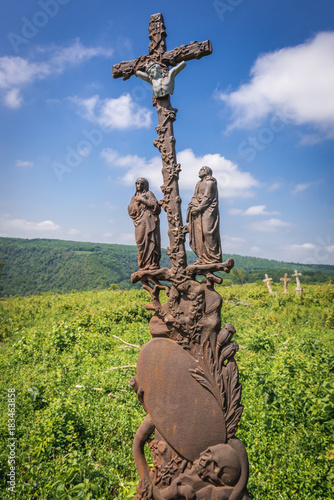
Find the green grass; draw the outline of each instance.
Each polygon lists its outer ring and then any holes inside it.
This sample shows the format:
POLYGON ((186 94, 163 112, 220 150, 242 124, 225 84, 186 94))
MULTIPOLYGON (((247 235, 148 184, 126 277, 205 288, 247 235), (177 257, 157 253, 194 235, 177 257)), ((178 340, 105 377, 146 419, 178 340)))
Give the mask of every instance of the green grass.
MULTIPOLYGON (((120 337, 129 343, 141 346, 149 340, 148 321, 152 314, 144 309, 149 295, 144 291, 115 291, 106 290, 10 298, 0 301, 1 351, 1 413, 0 427, 1 437, 0 452, 1 498, 12 498, 7 490, 6 477, 9 469, 7 397, 9 388, 15 388, 16 402, 15 422, 16 450, 16 497, 22 499, 118 499, 133 498, 135 485, 138 479, 132 456, 132 439, 144 416, 144 412, 129 384, 136 368, 114 369, 109 368, 136 364, 139 349, 126 345, 112 335, 120 337)), ((292 287, 290 296, 270 296, 264 285, 249 285, 217 288, 223 297, 222 321, 232 323, 237 331, 235 339, 242 347, 237 355, 243 389, 242 402, 245 406, 237 435, 246 445, 250 462, 249 490, 254 500, 287 499, 334 500, 333 472, 334 448, 333 438, 334 388, 333 380, 334 362, 333 338, 334 330, 334 287, 310 285, 304 286, 304 300, 302 306, 292 287)))

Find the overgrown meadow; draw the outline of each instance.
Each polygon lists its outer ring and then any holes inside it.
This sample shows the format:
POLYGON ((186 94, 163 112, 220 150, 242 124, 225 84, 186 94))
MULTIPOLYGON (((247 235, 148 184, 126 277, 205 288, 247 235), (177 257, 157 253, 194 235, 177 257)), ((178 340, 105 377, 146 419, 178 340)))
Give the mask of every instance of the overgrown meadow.
MULTIPOLYGON (((144 416, 144 412, 129 384, 140 347, 149 340, 148 322, 152 313, 145 310, 148 294, 143 290, 122 291, 110 290, 7 298, 0 301, 1 353, 1 498, 12 498, 9 488, 10 456, 8 423, 10 418, 15 437, 14 464, 16 497, 20 499, 133 499, 138 478, 132 457, 132 439, 144 416), (15 414, 7 415, 8 394, 15 394, 15 414)), ((245 443, 250 463, 249 491, 253 499, 334 500, 334 386, 333 382, 334 360, 334 286, 305 285, 303 304, 290 284, 290 295, 284 297, 281 286, 277 286, 278 296, 269 295, 264 283, 249 285, 217 288, 224 298, 222 320, 233 324, 238 332, 233 338, 241 345, 237 357, 243 389, 242 401, 245 407, 237 435, 245 443)))

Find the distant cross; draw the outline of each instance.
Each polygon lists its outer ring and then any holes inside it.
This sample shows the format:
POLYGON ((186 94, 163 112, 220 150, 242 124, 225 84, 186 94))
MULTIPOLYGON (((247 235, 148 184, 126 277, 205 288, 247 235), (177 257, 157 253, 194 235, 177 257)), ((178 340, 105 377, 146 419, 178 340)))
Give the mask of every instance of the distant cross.
POLYGON ((303 275, 302 274, 297 272, 299 271, 295 270, 295 274, 291 274, 293 275, 291 276, 296 278, 296 290, 297 294, 300 293, 302 294, 303 291, 300 283, 299 276, 303 275))
POLYGON ((162 13, 151 15, 149 25, 149 55, 143 55, 134 60, 122 62, 113 66, 112 73, 114 78, 122 77, 125 81, 133 75, 138 76, 151 84, 153 92, 153 104, 157 109, 159 124, 156 128, 159 137, 153 143, 158 149, 161 155, 163 184, 161 188, 164 195, 161 205, 167 213, 170 244, 167 252, 172 262, 172 271, 181 273, 186 269, 187 261, 185 246, 185 236, 188 228, 183 225, 178 181, 179 177, 180 166, 177 162, 173 126, 177 110, 171 106, 170 97, 174 90, 174 80, 177 73, 183 69, 186 61, 203 57, 212 53, 212 46, 209 40, 199 43, 194 41, 187 45, 182 45, 170 51, 166 50, 166 30, 162 13), (169 70, 170 65, 173 69, 169 70))
POLYGON ((267 273, 266 275, 265 273, 265 280, 264 278, 263 282, 266 282, 269 292, 271 295, 273 292, 271 286, 270 280, 271 282, 272 280, 272 278, 269 278, 267 273))
POLYGON ((286 294, 290 293, 288 291, 288 286, 287 286, 289 281, 291 281, 291 278, 288 278, 288 274, 286 272, 284 275, 284 278, 280 278, 280 281, 284 281, 284 292, 282 293, 286 294))

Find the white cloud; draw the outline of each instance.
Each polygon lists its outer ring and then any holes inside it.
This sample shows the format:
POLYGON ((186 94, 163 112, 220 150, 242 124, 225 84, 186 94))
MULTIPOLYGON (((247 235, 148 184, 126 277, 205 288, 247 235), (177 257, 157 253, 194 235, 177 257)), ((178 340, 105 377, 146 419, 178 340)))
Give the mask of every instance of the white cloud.
POLYGON ((322 133, 303 133, 301 136, 299 143, 300 145, 311 146, 315 145, 324 141, 324 134, 322 133))
POLYGON ((36 80, 46 78, 50 73, 51 69, 49 65, 43 62, 39 63, 30 62, 20 57, 4 56, 0 58, 0 87, 3 91, 3 99, 6 106, 13 108, 18 108, 22 105, 23 99, 20 93, 20 89, 24 86, 36 80))
POLYGON ((316 245, 311 243, 305 243, 303 244, 295 244, 287 245, 287 248, 289 248, 292 250, 304 250, 302 249, 309 250, 314 250, 316 247, 316 245))
MULTIPOLYGON (((182 171, 180 177, 180 188, 193 191, 196 183, 199 179, 197 175, 202 165, 207 165, 212 168, 214 177, 217 179, 220 197, 235 197, 246 198, 254 195, 253 189, 259 186, 259 182, 248 172, 243 172, 239 170, 238 166, 222 156, 218 154, 208 154, 201 156, 196 156, 191 149, 187 149, 178 153, 177 159, 181 166, 182 171)), ((112 168, 121 167, 125 172, 119 176, 121 181, 129 185, 134 185, 135 180, 144 174, 149 181, 152 188, 159 189, 162 183, 161 170, 162 165, 160 157, 156 156, 149 160, 133 155, 121 156, 117 151, 107 148, 102 151, 101 155, 112 168)))
POLYGON ((69 98, 78 106, 80 116, 98 125, 102 128, 109 129, 126 129, 148 127, 151 125, 151 119, 152 111, 141 107, 132 99, 131 95, 127 93, 117 98, 100 99, 97 94, 87 99, 81 99, 77 97, 69 98))
POLYGON ((3 236, 10 236, 23 237, 28 235, 31 236, 37 235, 39 237, 60 230, 60 226, 56 224, 50 220, 45 220, 40 222, 36 222, 28 221, 24 219, 16 218, 11 218, 8 216, 2 216, 0 219, 0 234, 3 236))
POLYGON ((74 236, 80 234, 80 230, 74 228, 70 228, 68 232, 68 234, 74 236))
POLYGON ((299 262, 305 264, 326 263, 328 255, 328 251, 324 251, 320 246, 312 243, 303 243, 301 244, 289 244, 281 245, 278 247, 285 261, 299 262), (325 253, 325 261, 323 260, 324 255, 325 253), (319 256, 321 257, 319 261, 319 256))
MULTIPOLYGON (((243 255, 249 255, 286 262, 291 262, 307 264, 325 264, 334 265, 334 244, 332 236, 327 236, 326 238, 318 237, 314 243, 309 242, 301 243, 292 243, 280 244, 287 236, 283 238, 277 230, 276 235, 266 233, 258 234, 257 240, 254 246, 246 242, 243 248, 233 249, 234 252, 243 255)), ((293 237, 292 231, 290 231, 289 238, 293 237)), ((289 229, 287 226, 281 229, 289 229)), ((222 239, 224 243, 224 235, 222 239)), ((225 248, 222 249, 225 253, 225 248)))
POLYGON ((252 206, 245 210, 235 208, 231 208, 228 212, 229 214, 234 215, 252 216, 257 215, 278 215, 279 213, 280 212, 274 211, 270 212, 266 210, 266 206, 264 205, 259 205, 255 206, 252 206))
POLYGON ((56 48, 51 48, 52 52, 51 62, 54 67, 58 68, 59 71, 63 71, 66 66, 72 66, 80 64, 85 61, 89 60, 94 57, 111 57, 113 53, 112 49, 108 49, 101 47, 86 47, 81 43, 79 38, 77 38, 72 45, 64 48, 54 47, 56 48))
POLYGON ((21 107, 23 100, 22 96, 20 95, 19 90, 14 88, 4 94, 4 102, 6 106, 13 109, 17 109, 21 107))
POLYGON ((245 212, 241 209, 236 208, 232 208, 228 210, 228 213, 231 215, 243 215, 244 213, 245 212))
POLYGON ((300 183, 299 185, 298 183, 292 191, 293 194, 296 194, 300 192, 304 191, 310 187, 312 185, 309 183, 300 183))
MULTIPOLYGON (((334 32, 321 32, 312 39, 297 46, 284 48, 277 51, 259 56, 251 70, 251 82, 241 85, 236 91, 229 93, 221 93, 219 97, 231 107, 233 112, 233 120, 231 128, 251 127, 259 124, 271 114, 275 114, 283 120, 299 125, 304 124, 312 125, 321 134, 322 138, 334 138, 334 32)), ((308 140, 319 141, 320 136, 317 134, 308 140)))
POLYGON ((29 161, 17 160, 15 164, 18 167, 33 167, 34 165, 35 164, 31 161, 29 161))
POLYGON ((276 182, 272 184, 268 187, 269 191, 274 191, 281 188, 282 187, 282 183, 280 182, 276 182))
POLYGON ((56 73, 62 73, 67 67, 77 65, 96 56, 109 56, 113 53, 111 49, 105 49, 101 47, 86 47, 82 45, 79 39, 76 39, 73 44, 67 47, 63 48, 53 46, 47 49, 39 49, 39 54, 47 55, 46 60, 42 61, 32 61, 16 56, 6 56, 0 57, 0 88, 3 94, 3 101, 6 106, 13 108, 18 108, 23 104, 23 99, 20 93, 23 87, 36 81, 44 79, 50 75, 56 73))
POLYGON ((256 231, 263 232, 274 232, 291 227, 292 225, 291 223, 274 218, 273 218, 263 221, 255 222, 250 225, 250 228, 256 231))
POLYGON ((4 56, 0 58, 0 88, 9 89, 22 86, 35 80, 44 78, 50 74, 51 71, 50 64, 42 62, 37 63, 29 61, 20 57, 4 56))
POLYGON ((120 233, 119 236, 119 241, 125 244, 133 245, 135 244, 135 240, 134 233, 120 233))
POLYGON ((252 215, 276 215, 280 213, 276 211, 272 211, 270 212, 266 210, 266 206, 264 205, 258 205, 256 206, 252 206, 247 209, 246 210, 244 214, 245 215, 247 216, 252 215))
POLYGON ((239 237, 235 237, 227 235, 223 235, 222 238, 222 249, 224 253, 238 253, 243 250, 247 240, 243 238, 239 237))

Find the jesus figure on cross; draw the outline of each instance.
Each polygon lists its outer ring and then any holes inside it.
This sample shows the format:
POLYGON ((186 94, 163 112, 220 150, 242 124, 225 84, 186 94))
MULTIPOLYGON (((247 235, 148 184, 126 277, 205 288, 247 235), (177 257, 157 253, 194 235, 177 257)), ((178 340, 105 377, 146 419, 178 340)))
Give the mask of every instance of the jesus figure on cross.
POLYGON ((164 71, 159 63, 153 61, 147 64, 146 68, 146 72, 136 71, 135 75, 148 82, 151 84, 154 96, 157 98, 165 97, 169 94, 173 94, 174 90, 174 84, 176 75, 186 66, 186 63, 183 61, 175 67, 168 71, 168 68, 164 71))

